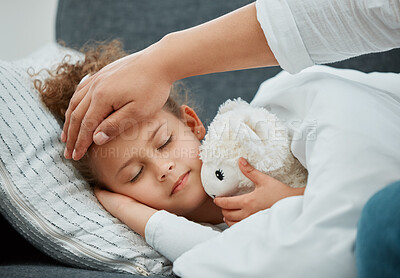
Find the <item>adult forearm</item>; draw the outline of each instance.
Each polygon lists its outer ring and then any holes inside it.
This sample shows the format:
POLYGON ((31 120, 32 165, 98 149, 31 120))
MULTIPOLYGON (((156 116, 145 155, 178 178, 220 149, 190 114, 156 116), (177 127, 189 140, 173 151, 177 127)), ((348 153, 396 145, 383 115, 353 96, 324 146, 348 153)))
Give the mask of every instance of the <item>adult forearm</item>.
POLYGON ((160 58, 172 81, 174 81, 192 76, 210 73, 277 65, 278 64, 274 56, 269 47, 259 23, 257 20, 255 2, 244 7, 218 18, 192 28, 177 32, 172 33, 164 37, 159 43, 159 48, 160 58))

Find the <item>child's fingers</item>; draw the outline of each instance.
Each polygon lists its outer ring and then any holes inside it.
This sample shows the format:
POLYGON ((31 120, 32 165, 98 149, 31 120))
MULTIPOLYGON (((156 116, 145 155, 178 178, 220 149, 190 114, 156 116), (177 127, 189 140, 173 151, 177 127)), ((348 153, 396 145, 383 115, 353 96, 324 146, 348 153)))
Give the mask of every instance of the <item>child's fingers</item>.
POLYGON ((240 221, 249 216, 244 210, 228 210, 222 209, 222 213, 225 219, 231 221, 236 221, 236 222, 240 221))
POLYGON ((270 178, 269 176, 259 171, 247 162, 247 160, 242 157, 239 160, 239 167, 242 173, 253 182, 256 186, 264 182, 270 178))
POLYGON ((94 193, 96 196, 96 197, 100 194, 102 194, 105 190, 106 192, 106 190, 98 186, 94 186, 94 190, 93 188, 94 193))
POLYGON ((241 221, 232 221, 225 219, 224 218, 224 222, 230 227, 235 224, 241 221))
POLYGON ((102 205, 103 207, 107 209, 110 208, 110 204, 112 203, 112 200, 110 200, 110 197, 112 197, 112 193, 106 190, 100 189, 99 187, 95 187, 94 190, 95 195, 98 200, 102 205))
POLYGON ((119 196, 124 196, 122 195, 102 189, 96 186, 94 189, 95 196, 97 197, 100 202, 105 201, 109 202, 113 201, 117 201, 122 198, 119 196))
POLYGON ((117 193, 95 187, 94 192, 97 198, 103 207, 110 213, 114 216, 118 218, 124 215, 129 211, 133 211, 136 207, 137 201, 127 196, 117 193))
POLYGON ((98 187, 96 185, 94 188, 94 193, 97 198, 98 198, 98 195, 101 195, 102 191, 103 190, 98 187))
POLYGON ((248 194, 244 194, 244 195, 235 196, 231 197, 217 197, 214 199, 214 203, 218 206, 223 209, 239 209, 243 208, 243 207, 246 202, 245 200, 247 196, 246 195, 248 194))

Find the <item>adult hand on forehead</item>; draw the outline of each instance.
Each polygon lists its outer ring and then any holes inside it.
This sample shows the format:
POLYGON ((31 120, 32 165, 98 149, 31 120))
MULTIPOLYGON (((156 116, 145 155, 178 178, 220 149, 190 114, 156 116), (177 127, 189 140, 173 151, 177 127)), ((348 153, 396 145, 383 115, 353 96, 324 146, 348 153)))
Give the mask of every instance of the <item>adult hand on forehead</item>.
POLYGON ((163 72, 162 65, 156 55, 152 55, 152 47, 127 56, 108 65, 92 76, 83 81, 78 87, 71 100, 65 114, 65 121, 61 137, 62 141, 67 143, 64 155, 67 159, 79 160, 93 142, 99 145, 106 143, 140 120, 151 115, 163 107, 169 95, 173 81, 168 81, 168 75, 163 72))
POLYGON ((255 2, 218 18, 191 28, 170 34, 144 50, 121 59, 105 67, 80 85, 74 95, 66 112, 66 120, 64 125, 62 139, 66 144, 65 158, 80 159, 93 141, 97 144, 101 144, 120 134, 134 122, 152 114, 163 106, 167 99, 173 82, 187 77, 211 73, 278 65, 257 19, 255 2))

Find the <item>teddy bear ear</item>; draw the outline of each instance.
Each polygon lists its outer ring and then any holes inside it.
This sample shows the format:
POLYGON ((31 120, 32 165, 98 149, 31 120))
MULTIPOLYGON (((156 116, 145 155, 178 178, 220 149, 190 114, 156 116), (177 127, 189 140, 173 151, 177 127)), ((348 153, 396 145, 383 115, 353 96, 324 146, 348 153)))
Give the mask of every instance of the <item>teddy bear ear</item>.
POLYGON ((220 105, 218 112, 218 114, 223 114, 229 111, 231 111, 238 107, 245 107, 250 105, 245 101, 240 98, 236 98, 238 99, 232 99, 234 100, 228 99, 227 101, 220 105))

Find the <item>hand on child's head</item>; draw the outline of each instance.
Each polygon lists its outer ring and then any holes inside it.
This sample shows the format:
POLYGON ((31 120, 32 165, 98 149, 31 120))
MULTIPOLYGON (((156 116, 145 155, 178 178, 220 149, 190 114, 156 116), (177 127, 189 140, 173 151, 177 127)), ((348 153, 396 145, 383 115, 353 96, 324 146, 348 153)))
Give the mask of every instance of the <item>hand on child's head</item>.
POLYGON ((74 159, 79 160, 85 153, 94 140, 96 144, 103 144, 122 133, 126 129, 132 127, 128 124, 120 124, 129 119, 140 120, 149 116, 160 110, 167 100, 173 82, 162 79, 163 75, 153 72, 155 68, 151 66, 157 63, 152 56, 145 55, 145 50, 127 56, 108 65, 95 74, 78 88, 65 114, 65 123, 63 128, 62 139, 66 143, 65 158, 71 159, 74 152, 74 159), (131 76, 135 76, 135 82, 132 82, 131 76), (159 77, 154 80, 154 76, 159 77))

